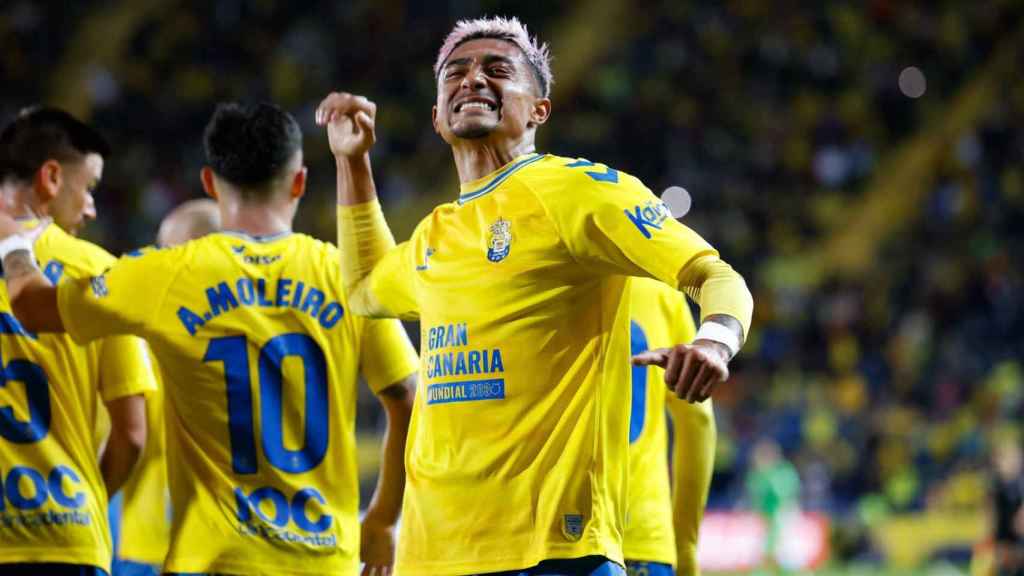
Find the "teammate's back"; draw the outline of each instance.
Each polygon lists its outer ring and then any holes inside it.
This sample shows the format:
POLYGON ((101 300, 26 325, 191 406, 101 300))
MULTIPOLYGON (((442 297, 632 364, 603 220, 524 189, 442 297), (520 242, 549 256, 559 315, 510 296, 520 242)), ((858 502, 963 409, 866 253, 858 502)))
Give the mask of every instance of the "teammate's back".
MULTIPOLYGON (((293 117, 272 105, 221 105, 206 129, 205 144, 209 165, 202 170, 203 189, 217 199, 225 230, 174 248, 145 250, 123 257, 103 275, 51 287, 39 273, 25 272, 7 282, 15 308, 25 325, 68 332, 80 342, 106 335, 129 333, 144 337, 157 358, 165 381, 168 468, 173 507, 172 542, 163 570, 173 573, 290 574, 356 573, 361 555, 373 569, 391 564, 391 525, 396 521, 401 496, 401 456, 411 400, 403 387, 416 371, 417 358, 398 321, 367 320, 348 315, 336 272, 339 255, 336 248, 290 230, 305 184, 300 130, 293 117), (361 372, 400 429, 388 436, 380 489, 361 527, 367 541, 361 551, 354 432, 357 373, 361 372)), ((4 264, 24 271, 28 255, 18 252, 5 257, 4 264)), ((0 232, 12 227, 0 216, 0 232)))
MULTIPOLYGON (((161 382, 157 390, 146 397, 146 417, 149 426, 146 445, 132 478, 122 488, 121 506, 111 505, 111 529, 116 534, 114 574, 123 571, 132 573, 159 574, 169 548, 170 536, 170 495, 167 479, 166 446, 163 391, 166 387, 161 382)), ((171 210, 160 223, 156 246, 173 247, 222 229, 219 208, 214 200, 206 198, 188 200, 171 210)), ((155 375, 160 381, 160 370, 155 370, 155 375)))
MULTIPOLYGON (((188 462, 188 466, 168 466, 174 513, 171 549, 165 570, 194 571, 194 558, 209 570, 246 572, 272 565, 311 572, 324 568, 345 569, 355 561, 358 508, 354 426, 358 373, 362 367, 372 385, 385 386, 407 376, 414 366, 377 366, 378 347, 363 344, 388 326, 348 315, 335 273, 338 254, 332 246, 297 233, 259 239, 236 233, 216 233, 175 248, 149 251, 125 258, 86 289, 90 293, 61 292, 65 326, 73 335, 91 337, 103 332, 133 332, 145 337, 161 365, 166 383, 168 450, 170 462, 188 462), (92 306, 64 305, 77 297, 94 301, 92 306), (301 554, 280 554, 284 548, 301 554)), ((390 334, 396 348, 403 341, 390 334)))

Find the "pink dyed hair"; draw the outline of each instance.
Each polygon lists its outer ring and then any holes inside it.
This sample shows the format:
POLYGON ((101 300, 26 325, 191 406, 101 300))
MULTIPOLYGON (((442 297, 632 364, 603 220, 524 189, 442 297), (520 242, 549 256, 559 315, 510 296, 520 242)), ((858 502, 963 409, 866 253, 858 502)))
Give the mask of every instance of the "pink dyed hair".
POLYGON ((471 40, 485 38, 493 38, 508 41, 516 45, 525 56, 539 82, 543 96, 548 97, 554 80, 550 65, 551 58, 548 43, 540 44, 536 38, 530 36, 524 24, 516 17, 504 17, 497 16, 470 20, 459 20, 446 38, 439 52, 433 70, 437 78, 444 64, 453 51, 460 45, 471 40))

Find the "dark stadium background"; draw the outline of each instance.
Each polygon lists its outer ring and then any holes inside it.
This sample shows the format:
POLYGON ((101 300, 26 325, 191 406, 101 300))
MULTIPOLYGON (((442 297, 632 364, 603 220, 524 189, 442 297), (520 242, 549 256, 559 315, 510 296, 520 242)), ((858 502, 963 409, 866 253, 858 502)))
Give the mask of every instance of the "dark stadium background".
MULTIPOLYGON (((755 327, 726 387, 715 397, 720 439, 710 509, 744 510, 751 448, 758 438, 773 438, 802 475, 802 508, 829 520, 830 567, 861 566, 864 573, 930 567, 933 573, 965 574, 974 549, 975 570, 984 559, 991 452, 999 442, 1020 442, 1024 412, 1024 310, 1021 297, 1024 244, 1024 85, 1019 74, 1024 48, 1021 2, 782 1, 759 0, 714 2, 595 0, 538 3, 459 0, 431 3, 396 0, 308 2, 274 0, 49 2, 6 0, 0 13, 0 112, 6 121, 21 107, 38 102, 60 105, 97 124, 116 147, 96 199, 99 216, 84 235, 117 253, 152 242, 158 221, 173 205, 200 194, 201 130, 219 100, 272 101, 290 110, 303 125, 310 184, 296 227, 319 238, 334 239, 334 169, 324 135, 313 124, 314 105, 330 90, 364 93, 379 104, 374 162, 378 187, 396 234, 402 238, 433 204, 454 198, 458 185, 449 152, 428 122, 435 91, 430 68, 442 38, 457 18, 491 14, 516 14, 553 47, 556 80, 553 117, 540 134, 541 151, 590 158, 636 174, 657 193, 671 185, 684 186, 695 200, 685 222, 709 239, 747 279, 756 298, 755 327)), ((367 393, 361 400, 361 434, 378 434, 379 409, 367 393)), ((376 448, 370 440, 360 452, 371 487, 376 448)))

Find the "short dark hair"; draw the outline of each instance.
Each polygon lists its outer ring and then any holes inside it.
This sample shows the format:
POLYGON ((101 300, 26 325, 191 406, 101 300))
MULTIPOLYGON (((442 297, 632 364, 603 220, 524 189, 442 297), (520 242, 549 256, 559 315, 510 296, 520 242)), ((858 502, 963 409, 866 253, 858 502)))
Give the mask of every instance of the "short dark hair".
POLYGON ((111 152, 110 145, 97 130, 61 109, 52 107, 34 106, 23 110, 11 121, 6 124, 0 134, 0 182, 9 179, 28 182, 46 161, 52 159, 62 162, 78 161, 87 154, 94 153, 106 158, 111 152))
POLYGON ((204 132, 204 145, 207 162, 217 175, 238 187, 243 194, 249 192, 261 196, 269 192, 267 185, 281 174, 285 166, 302 147, 302 132, 296 120, 287 112, 274 105, 266 103, 252 104, 222 103, 217 106, 204 132))

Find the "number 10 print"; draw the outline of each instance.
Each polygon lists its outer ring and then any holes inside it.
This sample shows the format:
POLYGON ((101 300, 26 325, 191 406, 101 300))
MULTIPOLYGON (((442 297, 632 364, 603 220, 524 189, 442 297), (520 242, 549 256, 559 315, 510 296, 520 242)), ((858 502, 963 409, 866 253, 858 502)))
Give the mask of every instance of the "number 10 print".
MULTIPOLYGON (((326 455, 329 429, 327 371, 325 355, 315 340, 308 335, 299 333, 289 333, 275 336, 260 349, 258 369, 259 380, 261 436, 264 457, 274 467, 287 473, 302 473, 317 467, 326 455), (305 377, 304 439, 301 449, 291 451, 284 446, 284 419, 282 410, 283 378, 282 363, 288 356, 296 356, 302 360, 305 377)), ((255 474, 258 468, 255 442, 253 405, 247 340, 243 335, 211 339, 203 362, 223 362, 225 374, 230 438, 233 470, 238 474, 255 474)))

